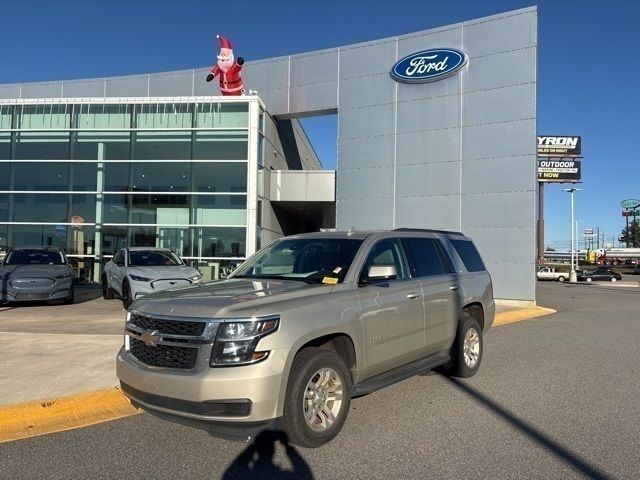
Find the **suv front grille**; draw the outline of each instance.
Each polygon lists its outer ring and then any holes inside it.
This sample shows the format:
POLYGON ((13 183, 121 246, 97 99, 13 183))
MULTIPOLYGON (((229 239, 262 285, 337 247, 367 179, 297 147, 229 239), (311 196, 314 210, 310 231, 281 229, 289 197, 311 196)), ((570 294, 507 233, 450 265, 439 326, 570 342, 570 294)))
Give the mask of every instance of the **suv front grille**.
POLYGON ((206 326, 206 322, 179 321, 160 319, 148 317, 137 313, 132 313, 129 322, 134 325, 145 330, 152 331, 157 331, 158 333, 172 335, 199 336, 203 335, 206 326))
POLYGON ((199 349, 190 347, 184 347, 169 345, 162 345, 148 346, 142 341, 134 337, 130 337, 130 351, 132 355, 145 364, 152 366, 165 368, 186 369, 193 369, 196 365, 199 349))

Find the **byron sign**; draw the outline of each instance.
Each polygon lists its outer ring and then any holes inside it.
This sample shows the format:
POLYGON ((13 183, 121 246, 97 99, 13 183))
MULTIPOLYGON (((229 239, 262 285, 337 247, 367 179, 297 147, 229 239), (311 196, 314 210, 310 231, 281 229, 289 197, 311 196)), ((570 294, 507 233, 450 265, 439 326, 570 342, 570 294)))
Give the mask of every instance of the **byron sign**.
POLYGON ((581 136, 538 136, 538 156, 579 156, 581 153, 581 136))
POLYGON ((424 83, 436 81, 453 75, 463 68, 467 61, 467 57, 465 53, 454 49, 441 48, 426 50, 412 54, 403 58, 396 63, 391 70, 390 74, 393 79, 399 82, 408 83, 424 83))

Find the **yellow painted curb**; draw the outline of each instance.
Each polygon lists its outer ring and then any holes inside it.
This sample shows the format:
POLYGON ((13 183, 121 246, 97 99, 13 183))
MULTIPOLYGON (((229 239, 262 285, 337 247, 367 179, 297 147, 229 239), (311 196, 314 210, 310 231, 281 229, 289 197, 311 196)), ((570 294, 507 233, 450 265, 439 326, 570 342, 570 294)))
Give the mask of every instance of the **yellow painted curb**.
POLYGON ((132 415, 139 412, 121 392, 117 387, 109 389, 50 400, 46 400, 15 405, 0 406, 0 443, 87 426, 132 415))
POLYGON ((557 312, 556 310, 537 306, 538 307, 523 308, 497 313, 496 314, 494 319, 493 326, 499 326, 532 319, 538 317, 549 315, 557 312))

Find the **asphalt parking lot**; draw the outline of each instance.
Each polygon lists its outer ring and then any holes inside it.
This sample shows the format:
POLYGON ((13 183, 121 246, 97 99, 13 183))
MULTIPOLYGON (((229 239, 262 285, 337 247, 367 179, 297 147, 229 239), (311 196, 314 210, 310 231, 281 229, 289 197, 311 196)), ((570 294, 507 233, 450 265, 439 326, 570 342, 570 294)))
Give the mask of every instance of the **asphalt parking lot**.
POLYGON ((468 380, 454 380, 435 374, 414 377, 386 389, 354 400, 344 431, 331 443, 314 451, 285 445, 278 440, 248 445, 216 439, 203 432, 165 422, 145 414, 75 430, 22 440, 0 445, 0 478, 14 479, 137 478, 319 478, 638 478, 640 471, 637 460, 640 455, 640 379, 637 366, 640 294, 636 288, 539 283, 539 304, 558 309, 558 314, 492 329, 486 336, 484 363, 478 375, 468 380))

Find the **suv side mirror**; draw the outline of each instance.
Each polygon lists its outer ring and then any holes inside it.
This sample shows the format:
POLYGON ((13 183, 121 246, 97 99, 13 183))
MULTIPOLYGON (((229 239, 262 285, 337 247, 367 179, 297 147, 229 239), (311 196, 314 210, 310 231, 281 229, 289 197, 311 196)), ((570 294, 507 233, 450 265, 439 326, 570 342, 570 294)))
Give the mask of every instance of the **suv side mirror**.
POLYGON ((389 264, 391 265, 371 265, 368 270, 366 280, 370 282, 373 281, 392 280, 397 278, 397 271, 395 265, 389 264))

